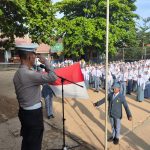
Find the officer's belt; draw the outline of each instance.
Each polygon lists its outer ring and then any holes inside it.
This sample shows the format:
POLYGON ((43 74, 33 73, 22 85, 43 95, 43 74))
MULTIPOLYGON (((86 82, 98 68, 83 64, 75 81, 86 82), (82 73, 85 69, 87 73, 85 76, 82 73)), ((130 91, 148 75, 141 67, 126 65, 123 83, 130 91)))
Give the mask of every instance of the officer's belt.
POLYGON ((34 110, 42 107, 42 106, 41 102, 38 103, 32 106, 27 107, 23 107, 24 110, 34 110))

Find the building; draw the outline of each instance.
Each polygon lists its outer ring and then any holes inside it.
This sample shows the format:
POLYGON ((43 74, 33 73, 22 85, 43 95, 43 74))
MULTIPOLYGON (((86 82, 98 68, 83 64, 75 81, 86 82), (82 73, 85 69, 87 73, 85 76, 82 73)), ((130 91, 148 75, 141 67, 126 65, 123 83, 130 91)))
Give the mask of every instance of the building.
MULTIPOLYGON (((6 49, 3 45, 10 39, 7 38, 2 38, 4 39, 0 39, 0 62, 11 63, 18 63, 20 59, 19 59, 17 51, 15 47, 13 48, 6 49)), ((46 44, 42 43, 42 45, 41 43, 37 49, 37 53, 39 53, 43 54, 47 56, 47 58, 49 58, 50 46, 46 44)), ((27 45, 32 43, 32 41, 28 36, 27 34, 25 37, 21 38, 15 38, 14 46, 17 45, 23 45, 27 44, 27 45)))

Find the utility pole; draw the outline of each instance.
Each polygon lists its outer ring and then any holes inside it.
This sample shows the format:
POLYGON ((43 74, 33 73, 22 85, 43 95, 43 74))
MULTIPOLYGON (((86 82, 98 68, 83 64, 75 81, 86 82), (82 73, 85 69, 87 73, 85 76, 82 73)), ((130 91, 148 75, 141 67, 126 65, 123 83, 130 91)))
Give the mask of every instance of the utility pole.
POLYGON ((145 55, 144 59, 146 60, 147 50, 145 46, 144 51, 145 51, 145 55))
POLYGON ((124 47, 123 49, 123 62, 124 60, 124 47))

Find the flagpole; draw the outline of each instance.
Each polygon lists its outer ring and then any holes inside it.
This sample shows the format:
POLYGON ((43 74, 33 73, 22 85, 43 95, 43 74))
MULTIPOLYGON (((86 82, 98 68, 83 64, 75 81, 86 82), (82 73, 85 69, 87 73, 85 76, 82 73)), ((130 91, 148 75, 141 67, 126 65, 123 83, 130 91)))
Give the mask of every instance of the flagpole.
POLYGON ((108 148, 107 141, 107 129, 108 123, 107 125, 108 121, 107 123, 108 109, 108 58, 109 44, 109 0, 107 0, 107 4, 106 19, 106 55, 105 53, 106 57, 105 67, 106 71, 105 69, 106 73, 106 77, 105 88, 105 150, 109 149, 108 148))

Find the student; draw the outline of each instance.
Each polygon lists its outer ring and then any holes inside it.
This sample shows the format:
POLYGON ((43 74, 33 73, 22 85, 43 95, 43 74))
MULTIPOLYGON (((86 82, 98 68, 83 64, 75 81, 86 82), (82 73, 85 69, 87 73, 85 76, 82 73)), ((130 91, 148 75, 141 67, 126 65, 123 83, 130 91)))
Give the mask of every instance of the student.
POLYGON ((42 97, 44 98, 45 102, 45 106, 47 114, 47 118, 49 119, 54 118, 53 111, 53 92, 51 88, 48 84, 44 84, 42 90, 42 97))
POLYGON ((145 81, 142 75, 143 74, 139 74, 137 81, 137 101, 141 102, 144 101, 144 93, 145 85, 145 81))
MULTIPOLYGON (((119 139, 121 126, 122 110, 122 104, 124 107, 129 121, 133 120, 132 119, 132 116, 130 111, 126 100, 124 95, 122 93, 121 95, 120 89, 120 85, 119 83, 115 83, 113 87, 113 89, 114 91, 108 95, 108 103, 109 101, 108 109, 108 113, 110 120, 110 121, 112 128, 112 135, 109 139, 108 137, 108 142, 114 141, 113 142, 114 144, 118 144, 119 143, 119 139)), ((94 104, 95 107, 97 107, 101 105, 102 103, 101 99, 100 101, 99 101, 95 103, 94 104)), ((104 99, 103 102, 104 104, 104 99)))

